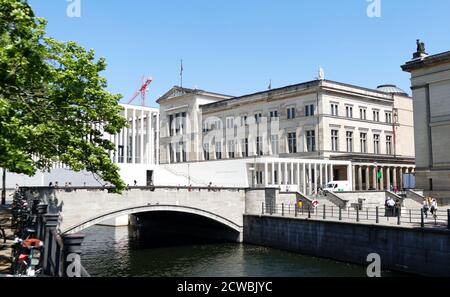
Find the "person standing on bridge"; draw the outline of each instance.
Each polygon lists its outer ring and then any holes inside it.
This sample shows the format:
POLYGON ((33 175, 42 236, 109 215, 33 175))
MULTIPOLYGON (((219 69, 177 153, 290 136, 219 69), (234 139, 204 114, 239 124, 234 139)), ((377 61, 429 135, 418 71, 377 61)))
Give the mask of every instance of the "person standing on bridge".
POLYGON ((428 213, 430 205, 429 206, 428 199, 424 199, 423 204, 422 210, 425 216, 426 219, 428 217, 428 213))
POLYGON ((430 211, 434 218, 438 217, 437 216, 437 209, 438 207, 436 199, 432 199, 431 207, 430 211))

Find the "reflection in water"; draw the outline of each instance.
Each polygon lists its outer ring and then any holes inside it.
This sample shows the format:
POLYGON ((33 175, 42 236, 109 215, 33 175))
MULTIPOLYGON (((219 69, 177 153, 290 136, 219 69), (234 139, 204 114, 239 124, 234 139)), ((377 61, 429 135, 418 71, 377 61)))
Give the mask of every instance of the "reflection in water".
MULTIPOLYGON (((85 230, 86 237, 83 246, 83 264, 92 276, 159 276, 174 277, 178 276, 201 277, 227 277, 231 276, 240 277, 274 277, 285 276, 289 277, 308 276, 366 276, 365 268, 358 266, 327 260, 304 256, 297 254, 264 247, 231 243, 217 244, 193 244, 184 246, 166 247, 153 247, 149 245, 149 241, 137 238, 131 228, 125 227, 116 228, 101 226, 95 226, 85 230)), ((382 276, 392 276, 394 273, 386 272, 382 276)))

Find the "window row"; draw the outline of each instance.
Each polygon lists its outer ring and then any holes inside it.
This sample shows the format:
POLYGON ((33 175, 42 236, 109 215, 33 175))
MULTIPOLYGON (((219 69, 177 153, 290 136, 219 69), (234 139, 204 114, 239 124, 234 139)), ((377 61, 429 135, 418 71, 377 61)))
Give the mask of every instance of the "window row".
MULTIPOLYGON (((330 106, 332 116, 340 116, 339 109, 339 105, 336 103, 331 103, 331 108, 330 106)), ((346 105, 345 108, 345 116, 348 118, 354 118, 353 108, 354 107, 350 105, 346 105)), ((367 115, 367 108, 363 107, 359 107, 359 119, 364 120, 368 120, 367 115)), ((372 113, 372 117, 371 119, 376 122, 380 122, 380 111, 373 108, 372 113)), ((393 120, 392 113, 393 112, 387 111, 385 113, 385 122, 388 123, 392 123, 393 120)))
MULTIPOLYGON (((339 130, 334 130, 334 128, 331 132, 331 147, 332 151, 338 152, 342 150, 339 145, 339 130)), ((360 149, 360 153, 368 153, 368 135, 364 132, 359 133, 360 149)), ((350 131, 346 131, 346 152, 354 152, 354 132, 350 131)), ((380 146, 381 146, 381 134, 373 134, 373 154, 381 154, 380 146)), ((385 138, 385 154, 390 155, 392 154, 392 136, 388 134, 385 138)))

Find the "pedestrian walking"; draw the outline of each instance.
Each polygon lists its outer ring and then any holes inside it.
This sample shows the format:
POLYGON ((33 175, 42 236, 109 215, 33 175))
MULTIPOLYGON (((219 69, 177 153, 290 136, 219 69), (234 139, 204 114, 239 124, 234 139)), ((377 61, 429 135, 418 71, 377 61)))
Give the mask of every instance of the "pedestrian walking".
POLYGON ((428 199, 424 199, 423 204, 422 210, 425 216, 426 219, 428 217, 428 213, 430 206, 428 202, 428 199))
POLYGON ((432 199, 431 208, 430 206, 430 211, 434 218, 437 218, 437 213, 438 207, 436 199, 432 199))

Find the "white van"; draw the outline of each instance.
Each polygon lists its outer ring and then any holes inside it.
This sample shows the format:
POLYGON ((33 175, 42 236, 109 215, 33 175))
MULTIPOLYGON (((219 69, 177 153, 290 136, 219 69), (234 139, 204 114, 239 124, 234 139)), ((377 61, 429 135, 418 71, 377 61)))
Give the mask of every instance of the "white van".
POLYGON ((324 189, 325 191, 334 192, 341 192, 350 191, 352 190, 351 187, 350 183, 347 181, 332 181, 327 184, 324 189))

